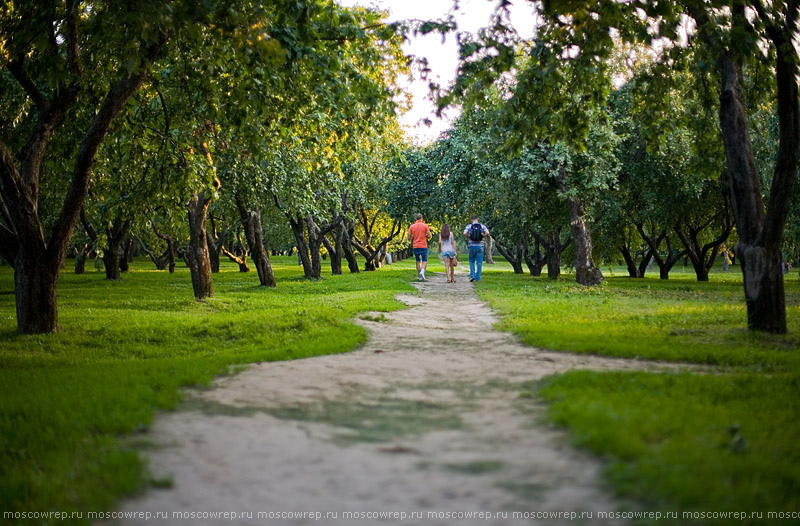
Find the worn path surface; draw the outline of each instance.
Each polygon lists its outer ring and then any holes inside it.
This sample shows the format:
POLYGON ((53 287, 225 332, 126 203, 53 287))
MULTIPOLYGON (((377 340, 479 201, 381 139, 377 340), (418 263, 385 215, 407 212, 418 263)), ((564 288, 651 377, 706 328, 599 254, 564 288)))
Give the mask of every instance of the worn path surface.
POLYGON ((155 476, 173 478, 171 489, 155 489, 122 504, 121 510, 166 514, 148 524, 304 525, 309 524, 398 524, 402 521, 376 518, 367 512, 405 512, 405 524, 438 525, 581 524, 595 521, 513 519, 513 512, 594 512, 618 510, 622 505, 601 485, 599 461, 568 446, 565 434, 542 423, 543 406, 533 398, 520 396, 535 380, 572 369, 638 369, 675 368, 666 364, 549 352, 520 345, 512 335, 492 329, 496 320, 488 306, 477 300, 472 286, 462 274, 455 284, 446 284, 443 275, 433 275, 429 282, 416 284, 420 294, 399 296, 410 308, 388 314, 364 316, 358 321, 370 331, 369 343, 355 352, 293 361, 253 365, 243 373, 221 379, 215 389, 190 394, 180 410, 158 416, 149 435, 156 446, 147 452, 155 476), (233 520, 196 520, 189 514, 224 511, 245 514, 233 520), (285 517, 268 521, 271 513, 321 512, 323 519, 285 517), (491 519, 452 518, 445 513, 491 511, 491 519), (351 511, 364 519, 344 518, 351 511))

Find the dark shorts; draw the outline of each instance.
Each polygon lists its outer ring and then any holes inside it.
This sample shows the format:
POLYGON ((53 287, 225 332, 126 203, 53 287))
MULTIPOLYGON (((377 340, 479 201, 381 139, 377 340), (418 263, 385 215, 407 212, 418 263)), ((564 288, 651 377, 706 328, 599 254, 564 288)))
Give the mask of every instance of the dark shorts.
POLYGON ((428 257, 427 259, 428 249, 426 248, 415 248, 414 247, 413 252, 416 262, 427 262, 428 257))

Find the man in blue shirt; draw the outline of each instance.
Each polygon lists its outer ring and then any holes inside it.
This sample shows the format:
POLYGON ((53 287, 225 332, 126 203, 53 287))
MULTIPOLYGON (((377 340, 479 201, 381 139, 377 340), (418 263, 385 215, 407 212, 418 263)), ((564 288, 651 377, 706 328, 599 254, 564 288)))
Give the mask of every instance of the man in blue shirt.
POLYGON ((482 265, 484 253, 483 242, 483 238, 490 235, 488 228, 484 225, 479 223, 477 214, 471 217, 471 224, 467 225, 463 233, 468 242, 468 249, 470 272, 470 282, 475 281, 480 281, 481 277, 482 265))

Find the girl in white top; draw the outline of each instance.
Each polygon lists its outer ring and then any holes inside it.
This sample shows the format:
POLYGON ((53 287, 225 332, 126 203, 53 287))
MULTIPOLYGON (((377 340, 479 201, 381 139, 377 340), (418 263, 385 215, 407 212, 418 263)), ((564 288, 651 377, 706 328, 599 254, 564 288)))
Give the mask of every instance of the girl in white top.
POLYGON ((448 224, 444 223, 442 226, 439 236, 439 246, 438 250, 444 262, 446 278, 448 283, 455 283, 454 274, 454 270, 457 254, 457 249, 453 234, 452 233, 448 224))

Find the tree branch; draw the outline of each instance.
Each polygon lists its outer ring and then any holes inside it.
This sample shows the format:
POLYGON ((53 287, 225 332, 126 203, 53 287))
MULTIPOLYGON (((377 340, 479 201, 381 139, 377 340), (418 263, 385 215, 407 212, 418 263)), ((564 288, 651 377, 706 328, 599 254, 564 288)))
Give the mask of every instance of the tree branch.
POLYGON ((66 12, 66 30, 67 58, 70 72, 77 77, 82 76, 83 70, 80 59, 80 53, 78 41, 78 22, 77 3, 73 0, 67 0, 66 12))
POLYGON ((28 95, 37 107, 42 111, 45 107, 47 102, 44 96, 29 76, 24 71, 21 63, 16 60, 12 60, 7 66, 12 75, 28 95))
MULTIPOLYGON (((137 73, 126 77, 116 82, 109 91, 99 110, 81 142, 74 168, 71 182, 58 219, 55 224, 47 248, 47 256, 51 265, 59 265, 66 252, 67 244, 78 218, 79 211, 87 194, 91 171, 95 156, 114 119, 132 95, 138 90, 148 73, 148 68, 143 68, 137 73)), ((148 47, 147 59, 152 62, 158 55, 166 43, 168 35, 163 32, 158 42, 148 47)))
POLYGON ((88 221, 86 217, 85 211, 85 207, 82 206, 80 212, 80 219, 86 233, 92 241, 97 241, 97 233, 93 227, 88 221))

